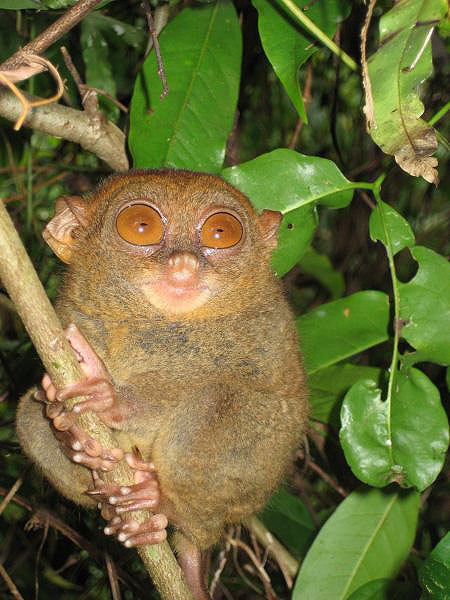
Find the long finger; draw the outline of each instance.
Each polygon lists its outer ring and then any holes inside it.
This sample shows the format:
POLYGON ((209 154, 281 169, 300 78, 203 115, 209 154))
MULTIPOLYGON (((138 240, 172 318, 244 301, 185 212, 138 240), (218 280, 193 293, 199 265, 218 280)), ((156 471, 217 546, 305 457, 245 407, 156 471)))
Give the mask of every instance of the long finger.
POLYGON ((90 345, 84 336, 75 324, 70 324, 65 331, 66 337, 76 352, 78 352, 82 359, 80 365, 86 376, 91 377, 106 378, 108 375, 106 368, 103 362, 90 345))

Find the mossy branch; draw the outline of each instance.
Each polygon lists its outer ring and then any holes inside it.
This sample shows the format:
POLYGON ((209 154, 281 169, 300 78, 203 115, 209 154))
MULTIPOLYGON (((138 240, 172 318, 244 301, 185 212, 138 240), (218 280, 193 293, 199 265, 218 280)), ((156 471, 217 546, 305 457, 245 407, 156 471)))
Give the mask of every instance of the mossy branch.
MULTIPOLYGON (((0 279, 14 303, 45 367, 57 388, 83 379, 83 374, 73 351, 65 338, 62 327, 29 258, 3 202, 0 201, 0 279)), ((179 566, 167 542, 154 546, 140 546, 138 552, 163 600, 194 600, 186 584, 179 566)), ((91 412, 79 416, 79 425, 106 448, 118 447, 110 430, 91 412)), ((133 473, 124 460, 109 473, 104 473, 104 479, 109 484, 133 484, 133 473)), ((138 511, 133 514, 133 518, 141 523, 152 515, 147 511, 138 511)))

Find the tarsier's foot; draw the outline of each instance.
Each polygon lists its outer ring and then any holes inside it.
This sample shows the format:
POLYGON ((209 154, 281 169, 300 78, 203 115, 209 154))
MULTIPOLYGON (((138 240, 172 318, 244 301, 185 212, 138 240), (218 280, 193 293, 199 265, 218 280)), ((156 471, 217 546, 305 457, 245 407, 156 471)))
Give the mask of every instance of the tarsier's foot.
POLYGON ((155 514, 148 520, 141 524, 134 521, 123 521, 121 517, 117 516, 112 518, 109 525, 103 529, 106 535, 115 535, 119 541, 129 548, 141 545, 152 544, 158 544, 167 539, 167 534, 168 518, 163 514, 155 514))
POLYGON ((48 374, 44 375, 42 382, 43 391, 37 392, 36 399, 47 402, 46 415, 52 422, 56 436, 62 443, 62 449, 69 458, 75 462, 93 469, 107 471, 113 468, 114 464, 123 459, 123 451, 119 448, 105 449, 81 429, 76 423, 77 416, 83 412, 92 411, 97 413, 99 417, 106 425, 117 428, 125 416, 124 410, 119 404, 104 363, 92 349, 84 337, 75 325, 70 325, 65 332, 67 338, 76 352, 86 379, 78 383, 68 385, 61 389, 56 389, 48 374), (81 396, 88 398, 74 405, 71 411, 64 411, 64 401, 81 396))
POLYGON ((160 501, 160 490, 153 463, 145 461, 133 454, 126 453, 125 457, 129 465, 135 472, 134 477, 135 483, 127 486, 107 485, 94 473, 95 490, 85 492, 91 497, 102 503, 102 514, 109 522, 103 531, 108 535, 113 535, 128 548, 144 544, 157 544, 165 540, 167 535, 168 518, 162 514, 156 514, 143 523, 139 523, 131 518, 123 519, 124 515, 129 512, 142 509, 156 509, 160 501))

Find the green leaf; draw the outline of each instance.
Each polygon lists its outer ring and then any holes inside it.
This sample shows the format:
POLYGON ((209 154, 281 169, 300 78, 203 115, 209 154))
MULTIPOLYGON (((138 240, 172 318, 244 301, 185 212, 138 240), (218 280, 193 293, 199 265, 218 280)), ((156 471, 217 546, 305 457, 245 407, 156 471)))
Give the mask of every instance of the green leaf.
POLYGON ((284 214, 305 205, 319 203, 334 208, 341 208, 347 206, 351 201, 353 193, 351 182, 344 177, 334 162, 318 157, 304 155, 288 149, 278 149, 262 155, 251 161, 226 169, 221 173, 224 179, 239 189, 254 189, 258 192, 258 196, 255 200, 255 206, 260 209, 267 208, 280 211, 284 214))
MULTIPOLYGON (((415 241, 415 237, 411 227, 407 221, 394 209, 382 201, 384 218, 393 253, 394 255, 406 247, 410 247, 414 245, 415 241)), ((380 207, 378 203, 372 211, 369 223, 370 236, 373 242, 380 241, 387 247, 387 242, 382 220, 380 214, 380 207)))
POLYGON ((351 595, 348 600, 412 600, 417 597, 417 589, 411 582, 400 582, 389 579, 375 579, 365 584, 353 593, 351 595))
POLYGON ((43 7, 43 3, 39 0, 0 0, 0 10, 10 10, 31 9, 39 9, 43 7))
POLYGON ((259 516, 268 529, 292 552, 297 556, 304 556, 310 544, 315 532, 315 526, 308 511, 300 499, 290 494, 285 489, 279 489, 271 498, 259 516))
POLYGON ((129 144, 136 168, 160 167, 164 166, 182 168, 214 174, 219 173, 224 161, 226 142, 232 127, 238 95, 242 44, 239 23, 234 7, 229 0, 220 0, 216 3, 188 7, 176 16, 164 29, 159 38, 169 89, 167 97, 161 100, 162 85, 158 76, 158 70, 154 50, 150 53, 136 82, 131 105, 129 144))
POLYGON ((303 255, 299 262, 299 266, 302 272, 306 273, 316 278, 325 288, 329 290, 335 300, 343 295, 345 288, 345 282, 342 274, 334 269, 328 256, 323 254, 318 253, 315 249, 310 247, 303 255))
POLYGON ((419 579, 422 586, 433 600, 448 600, 450 596, 450 531, 434 548, 421 567, 419 573, 419 579))
MULTIPOLYGON (((305 30, 293 20, 275 3, 268 0, 253 0, 253 4, 258 12, 258 26, 262 44, 266 54, 302 120, 307 123, 307 118, 299 82, 299 73, 301 66, 319 49, 316 44, 311 43, 311 38, 305 35, 305 30)), ((345 17, 345 11, 341 9, 340 2, 328 1, 325 5, 321 3, 312 3, 308 0, 298 0, 294 3, 302 9, 307 4, 307 15, 327 36, 332 38, 336 30, 337 23, 345 17)))
POLYGON ((128 45, 137 49, 142 48, 148 38, 148 34, 143 29, 139 29, 125 22, 103 14, 98 11, 94 11, 85 18, 90 20, 91 25, 103 31, 105 35, 113 35, 122 40, 128 45))
POLYGON ((351 386, 361 379, 370 379, 375 384, 379 383, 382 371, 376 367, 359 366, 351 364, 344 364, 321 369, 308 376, 308 381, 310 396, 311 417, 325 423, 331 423, 337 427, 341 426, 339 414, 344 396, 351 386))
POLYGON ((302 345, 306 370, 310 374, 318 370, 332 365, 388 339, 389 307, 389 301, 386 294, 376 291, 363 291, 342 299, 325 304, 296 319, 297 328, 302 345))
POLYGON ((309 245, 314 234, 316 223, 314 206, 319 203, 335 208, 347 206, 351 200, 353 192, 349 187, 351 183, 344 177, 333 162, 322 158, 306 156, 288 149, 279 149, 272 152, 262 155, 251 161, 223 170, 222 177, 248 196, 257 210, 267 209, 280 211, 284 216, 278 239, 278 247, 273 256, 272 267, 279 276, 283 275, 297 263, 309 245))
POLYGON ((343 501, 319 532, 304 561, 294 587, 293 600, 345 600, 356 590, 367 582, 377 578, 390 578, 395 576, 408 554, 414 539, 419 507, 419 495, 415 492, 397 492, 365 489, 353 493, 343 501))
POLYGON ((382 487, 396 481, 405 487, 415 486, 420 492, 433 482, 442 468, 448 444, 449 435, 447 417, 441 404, 438 389, 420 370, 412 369, 400 371, 397 375, 391 403, 382 400, 382 391, 373 381, 363 380, 354 384, 347 394, 342 405, 340 438, 346 459, 354 474, 362 481, 376 487, 382 487))
MULTIPOLYGON (((115 97, 116 93, 116 87, 109 55, 108 45, 102 33, 95 25, 95 21, 88 16, 81 22, 81 35, 80 40, 85 68, 85 72, 86 84, 92 87, 98 88, 115 97)), ((99 101, 100 105, 105 111, 108 118, 114 121, 119 117, 119 109, 112 101, 103 96, 99 95, 99 101)))
POLYGON ((271 264, 273 270, 277 276, 281 277, 287 273, 299 260, 312 241, 317 225, 317 216, 316 209, 310 205, 305 205, 284 215, 280 228, 279 227, 277 249, 273 252, 271 264))
POLYGON ((417 246, 410 251, 419 264, 418 272, 410 282, 405 284, 399 283, 400 301, 400 318, 406 323, 401 330, 401 336, 418 351, 406 357, 405 365, 420 361, 431 361, 443 365, 450 365, 450 266, 445 258, 425 247, 417 246))
POLYGON ((437 142, 434 130, 421 118, 424 108, 418 93, 418 87, 432 74, 430 35, 435 25, 446 13, 448 3, 444 0, 409 0, 398 3, 380 19, 380 48, 368 61, 373 103, 374 118, 370 133, 373 139, 385 153, 393 155, 401 168, 412 175, 424 177, 428 182, 437 182, 436 161, 431 155, 437 150, 437 142))

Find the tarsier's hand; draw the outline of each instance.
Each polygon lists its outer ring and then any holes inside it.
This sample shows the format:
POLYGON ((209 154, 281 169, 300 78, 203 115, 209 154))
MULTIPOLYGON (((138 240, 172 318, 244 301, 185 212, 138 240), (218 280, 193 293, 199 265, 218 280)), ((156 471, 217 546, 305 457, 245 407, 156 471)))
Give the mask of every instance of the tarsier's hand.
POLYGON ((113 485, 107 486, 94 470, 94 479, 95 489, 85 492, 90 496, 101 503, 102 515, 109 522, 103 531, 108 535, 113 535, 128 548, 144 544, 158 544, 166 539, 168 520, 164 514, 155 514, 148 520, 141 524, 129 517, 125 520, 126 513, 133 511, 147 508, 153 510, 157 509, 160 501, 160 491, 154 464, 143 460, 135 454, 127 453, 125 458, 130 467, 134 470, 134 484, 126 486, 113 485))
POLYGON ((82 369, 86 379, 78 383, 68 385, 58 391, 46 373, 41 381, 44 392, 40 391, 36 393, 36 399, 45 401, 47 405, 46 410, 47 417, 52 421, 56 437, 62 442, 62 449, 67 456, 75 462, 90 468, 105 471, 112 469, 115 463, 123 459, 123 452, 120 448, 103 449, 100 443, 93 439, 76 424, 77 415, 87 411, 94 411, 107 426, 117 429, 126 416, 123 408, 119 404, 107 370, 104 364, 75 325, 69 325, 65 332, 66 337, 77 354, 82 369), (84 395, 87 399, 74 405, 71 411, 64 411, 64 401, 84 395))

